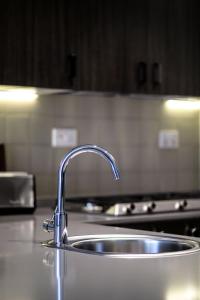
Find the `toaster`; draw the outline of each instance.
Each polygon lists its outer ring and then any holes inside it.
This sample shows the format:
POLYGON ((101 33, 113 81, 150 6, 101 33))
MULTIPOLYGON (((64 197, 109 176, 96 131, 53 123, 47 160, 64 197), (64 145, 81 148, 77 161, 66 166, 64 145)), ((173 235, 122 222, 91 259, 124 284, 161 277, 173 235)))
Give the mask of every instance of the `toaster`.
POLYGON ((35 179, 34 175, 23 172, 0 172, 0 214, 4 214, 33 213, 36 207, 36 196, 35 179))

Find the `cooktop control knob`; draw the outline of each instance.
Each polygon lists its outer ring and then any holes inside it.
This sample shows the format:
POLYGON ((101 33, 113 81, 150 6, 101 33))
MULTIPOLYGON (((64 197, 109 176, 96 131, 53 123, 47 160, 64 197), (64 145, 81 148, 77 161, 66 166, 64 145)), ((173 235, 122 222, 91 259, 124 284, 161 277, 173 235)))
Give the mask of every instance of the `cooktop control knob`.
POLYGON ((191 225, 186 225, 184 232, 184 234, 190 236, 199 237, 200 235, 200 230, 199 226, 191 225))
POLYGON ((187 203, 188 204, 186 200, 181 200, 175 203, 175 209, 178 210, 183 210, 187 207, 187 203))
POLYGON ((156 206, 155 202, 151 202, 146 204, 143 206, 143 211, 149 213, 153 212, 155 210, 156 206))
POLYGON ((135 207, 135 204, 133 203, 131 203, 129 207, 127 207, 126 213, 127 215, 131 215, 134 211, 135 207))

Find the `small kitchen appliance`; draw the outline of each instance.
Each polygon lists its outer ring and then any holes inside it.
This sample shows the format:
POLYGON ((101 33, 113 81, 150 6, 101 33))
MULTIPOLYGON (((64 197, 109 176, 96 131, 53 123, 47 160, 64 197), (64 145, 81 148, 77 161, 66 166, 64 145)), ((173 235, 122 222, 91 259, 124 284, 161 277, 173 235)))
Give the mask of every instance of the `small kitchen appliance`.
POLYGON ((0 214, 33 213, 36 207, 36 201, 35 180, 34 175, 23 172, 0 172, 0 214))

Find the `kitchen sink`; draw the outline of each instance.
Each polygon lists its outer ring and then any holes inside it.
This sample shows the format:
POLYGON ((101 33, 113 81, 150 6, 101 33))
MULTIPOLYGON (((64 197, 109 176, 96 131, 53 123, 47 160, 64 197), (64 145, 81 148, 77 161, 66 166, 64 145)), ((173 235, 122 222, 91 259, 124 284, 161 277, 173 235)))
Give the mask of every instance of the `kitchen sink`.
MULTIPOLYGON (((109 235, 94 235, 71 237, 68 239, 67 243, 61 246, 60 248, 84 253, 115 257, 142 257, 163 256, 187 254, 199 251, 200 245, 198 241, 193 240, 184 238, 180 238, 166 237, 154 235, 125 235, 111 234, 109 235)), ((45 243, 45 246, 55 247, 53 241, 50 241, 45 243)))

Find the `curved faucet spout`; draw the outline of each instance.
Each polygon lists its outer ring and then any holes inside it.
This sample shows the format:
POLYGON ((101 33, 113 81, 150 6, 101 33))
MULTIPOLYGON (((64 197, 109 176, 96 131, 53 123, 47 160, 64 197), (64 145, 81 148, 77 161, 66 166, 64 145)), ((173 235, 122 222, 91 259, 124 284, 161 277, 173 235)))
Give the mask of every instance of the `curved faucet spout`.
POLYGON ((53 220, 49 221, 47 219, 47 224, 45 224, 47 231, 47 227, 54 230, 54 242, 58 248, 64 243, 66 243, 67 239, 67 223, 66 225, 67 216, 64 209, 64 192, 65 178, 65 174, 66 168, 70 160, 76 156, 82 153, 89 152, 95 153, 99 155, 105 159, 110 165, 114 175, 114 176, 117 181, 120 177, 119 173, 114 157, 107 151, 105 149, 95 145, 84 145, 74 148, 68 153, 65 156, 61 162, 58 175, 58 181, 57 202, 57 206, 54 215, 53 220), (53 221, 53 226, 52 224, 53 221), (49 223, 49 227, 48 226, 49 223))
POLYGON ((63 159, 60 164, 58 179, 58 192, 57 197, 58 199, 57 212, 63 212, 64 210, 64 192, 65 172, 66 168, 69 163, 70 160, 76 156, 82 153, 89 152, 95 153, 99 155, 105 159, 108 163, 110 163, 112 170, 116 180, 120 178, 119 172, 114 158, 109 152, 102 148, 98 146, 94 145, 85 145, 74 148, 68 153, 66 155, 63 159))

